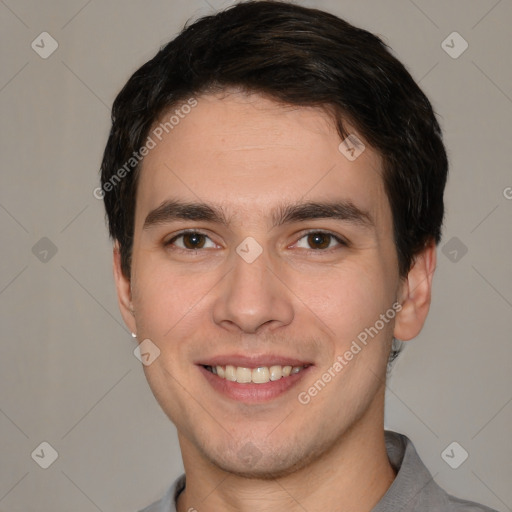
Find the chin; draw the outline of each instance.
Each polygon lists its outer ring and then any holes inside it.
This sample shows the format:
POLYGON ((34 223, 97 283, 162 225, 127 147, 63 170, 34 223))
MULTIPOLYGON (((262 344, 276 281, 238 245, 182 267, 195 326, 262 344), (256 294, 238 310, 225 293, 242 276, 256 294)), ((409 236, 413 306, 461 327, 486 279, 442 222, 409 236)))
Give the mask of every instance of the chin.
POLYGON ((276 460, 275 456, 270 455, 266 457, 264 455, 256 462, 245 462, 238 459, 238 457, 230 459, 223 458, 223 459, 209 460, 217 467, 225 472, 242 478, 264 480, 273 480, 277 478, 281 478, 293 473, 302 467, 304 461, 299 458, 292 464, 290 459, 286 460, 276 460))
POLYGON ((209 460, 211 464, 228 473, 244 478, 266 480, 270 480, 287 476, 306 466, 313 460, 319 458, 324 450, 318 446, 311 446, 308 453, 304 449, 305 445, 304 440, 300 442, 291 442, 276 446, 266 442, 251 441, 250 435, 236 441, 231 440, 230 446, 219 446, 215 448, 209 446, 207 450, 202 450, 203 456, 209 460))

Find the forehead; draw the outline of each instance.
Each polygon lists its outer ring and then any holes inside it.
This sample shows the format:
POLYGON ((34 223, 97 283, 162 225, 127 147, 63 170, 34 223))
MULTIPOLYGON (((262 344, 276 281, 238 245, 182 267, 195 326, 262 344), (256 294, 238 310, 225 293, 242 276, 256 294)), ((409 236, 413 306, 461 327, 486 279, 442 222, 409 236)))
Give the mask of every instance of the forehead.
POLYGON ((234 212, 256 211, 263 215, 276 204, 316 201, 348 200, 368 211, 387 209, 387 201, 383 192, 381 173, 381 158, 369 145, 355 160, 350 161, 339 148, 341 140, 332 117, 319 108, 284 106, 257 94, 232 93, 220 95, 206 95, 197 98, 197 106, 181 110, 179 104, 162 118, 163 124, 178 110, 178 114, 160 136, 160 140, 149 132, 156 145, 144 159, 138 185, 137 198, 136 229, 140 227, 146 213, 171 197, 190 201, 216 204, 234 212))

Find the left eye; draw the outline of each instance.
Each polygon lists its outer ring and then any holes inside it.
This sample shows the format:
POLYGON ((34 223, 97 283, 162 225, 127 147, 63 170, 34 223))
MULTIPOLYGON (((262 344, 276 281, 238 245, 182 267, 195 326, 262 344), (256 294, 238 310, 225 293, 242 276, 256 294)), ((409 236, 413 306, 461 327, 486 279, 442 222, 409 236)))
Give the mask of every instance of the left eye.
POLYGON ((343 241, 337 237, 332 234, 323 232, 311 232, 300 238, 298 242, 296 243, 296 247, 305 249, 322 250, 329 249, 341 245, 345 245, 343 241))

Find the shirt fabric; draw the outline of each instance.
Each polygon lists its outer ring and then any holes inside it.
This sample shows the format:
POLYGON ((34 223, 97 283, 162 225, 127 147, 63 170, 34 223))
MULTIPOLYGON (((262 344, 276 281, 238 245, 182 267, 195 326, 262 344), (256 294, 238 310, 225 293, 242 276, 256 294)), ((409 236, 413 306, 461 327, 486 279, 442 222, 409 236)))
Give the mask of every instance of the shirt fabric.
MULTIPOLYGON (((495 510, 473 502, 457 498, 445 492, 433 479, 430 473, 419 457, 412 442, 405 435, 390 431, 385 431, 385 439, 387 452, 390 463, 397 473, 395 479, 385 494, 371 512, 495 512, 495 510)), ((183 473, 173 484, 162 499, 139 512, 176 512, 176 499, 185 487, 185 476, 183 473)))

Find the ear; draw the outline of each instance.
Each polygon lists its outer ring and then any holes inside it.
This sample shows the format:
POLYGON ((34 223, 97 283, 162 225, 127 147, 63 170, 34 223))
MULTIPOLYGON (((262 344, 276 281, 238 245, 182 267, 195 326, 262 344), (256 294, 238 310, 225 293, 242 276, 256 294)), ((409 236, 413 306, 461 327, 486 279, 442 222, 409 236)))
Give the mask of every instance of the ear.
POLYGON ((121 267, 121 257, 119 243, 116 239, 113 249, 113 271, 120 311, 125 323, 132 333, 136 333, 136 326, 132 301, 131 283, 130 279, 123 274, 121 267))
POLYGON ((413 264, 407 276, 403 280, 400 288, 399 297, 402 308, 396 316, 394 331, 394 337, 399 340, 404 341, 410 340, 418 335, 424 325, 430 306, 433 275, 436 267, 436 243, 432 240, 425 247, 422 251, 415 256, 413 264))

